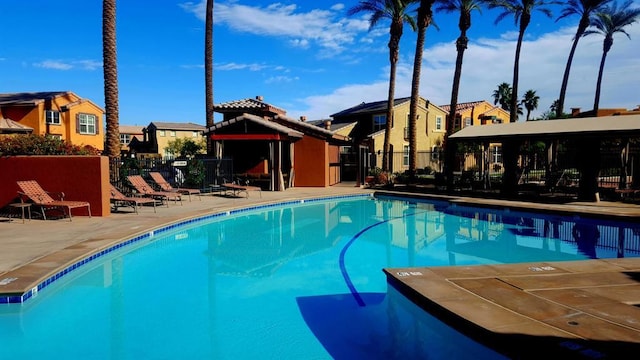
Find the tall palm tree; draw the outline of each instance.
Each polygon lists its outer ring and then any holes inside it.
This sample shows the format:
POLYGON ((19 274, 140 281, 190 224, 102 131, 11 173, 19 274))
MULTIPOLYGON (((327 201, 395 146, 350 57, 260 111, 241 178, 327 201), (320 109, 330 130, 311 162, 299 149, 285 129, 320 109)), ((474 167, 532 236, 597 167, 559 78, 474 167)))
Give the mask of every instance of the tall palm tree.
POLYGON ((599 108, 601 85, 604 67, 607 55, 613 44, 613 35, 618 32, 624 34, 629 38, 631 37, 624 28, 638 21, 640 14, 640 8, 630 8, 633 3, 631 0, 627 0, 618 8, 616 1, 596 14, 592 22, 593 30, 587 30, 584 35, 599 34, 604 35, 603 48, 603 52, 600 64, 598 76, 593 110, 596 116, 599 108))
POLYGON ((383 153, 382 166, 383 171, 389 171, 390 136, 393 120, 393 109, 395 93, 395 87, 396 69, 399 56, 399 43, 403 33, 403 29, 405 22, 409 24, 414 31, 416 28, 415 19, 409 15, 409 6, 415 0, 367 0, 361 1, 356 5, 348 10, 348 15, 351 16, 361 12, 366 12, 370 13, 369 21, 370 29, 374 28, 381 19, 388 19, 391 21, 390 28, 390 39, 388 43, 390 67, 390 72, 388 96, 383 153))
POLYGON ((417 33, 416 48, 414 56, 414 61, 411 94, 409 120, 409 171, 411 178, 415 175, 417 164, 417 110, 419 98, 419 90, 423 53, 426 34, 426 30, 432 22, 433 15, 432 8, 435 0, 420 0, 420 5, 418 9, 418 14, 416 23, 417 27, 417 33))
POLYGON ((527 112, 526 121, 530 121, 530 115, 533 110, 537 109, 540 97, 537 95, 535 90, 529 90, 527 91, 526 91, 521 101, 521 104, 526 108, 527 112))
MULTIPOLYGON (((206 5, 205 36, 205 61, 204 59, 205 67, 205 107, 206 115, 205 119, 207 128, 214 125, 214 110, 213 87, 213 20, 214 0, 207 0, 206 5)), ((207 152, 209 155, 213 151, 211 143, 211 139, 207 138, 207 152)))
POLYGON ((493 92, 492 96, 494 99, 494 105, 500 104, 501 108, 505 110, 509 111, 510 107, 510 102, 512 91, 511 85, 505 82, 499 84, 497 89, 493 92))
POLYGON ((556 114, 561 115, 563 114, 565 97, 568 84, 569 75, 572 62, 579 39, 582 37, 590 24, 592 16, 596 13, 602 10, 605 5, 612 0, 568 0, 566 5, 563 9, 561 14, 556 21, 574 15, 580 15, 580 20, 572 44, 565 68, 561 87, 556 110, 556 114))
POLYGON ((450 112, 447 118, 446 131, 443 144, 445 153, 445 168, 448 190, 452 190, 453 186, 453 173, 454 149, 447 145, 447 140, 454 130, 459 89, 464 53, 468 46, 468 39, 466 34, 471 25, 471 12, 474 10, 481 11, 481 6, 487 0, 438 0, 438 6, 435 11, 441 11, 449 13, 456 11, 460 13, 458 26, 460 31, 460 35, 456 41, 456 46, 457 54, 450 103, 450 112))
POLYGON ((111 158, 118 158, 120 154, 119 115, 118 92, 117 51, 116 53, 116 0, 103 0, 102 32, 103 48, 103 66, 104 86, 106 121, 106 145, 105 154, 111 158))
POLYGON ((504 11, 499 14, 495 21, 497 23, 509 15, 513 15, 517 24, 519 25, 519 33, 516 48, 513 73, 512 91, 512 95, 510 103, 510 122, 517 122, 518 98, 519 64, 520 54, 524 34, 531 20, 532 13, 535 9, 549 17, 553 16, 551 10, 545 6, 558 3, 557 1, 539 0, 489 0, 489 8, 500 8, 504 11))

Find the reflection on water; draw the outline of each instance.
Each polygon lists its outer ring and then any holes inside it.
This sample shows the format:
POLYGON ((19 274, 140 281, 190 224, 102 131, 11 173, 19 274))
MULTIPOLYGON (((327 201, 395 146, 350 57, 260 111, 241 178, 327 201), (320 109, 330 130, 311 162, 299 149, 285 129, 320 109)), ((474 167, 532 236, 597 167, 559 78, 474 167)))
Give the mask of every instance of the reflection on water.
POLYGON ((639 230, 632 224, 464 207, 444 202, 392 201, 385 199, 352 199, 272 208, 256 213, 242 213, 171 230, 106 256, 71 273, 23 305, 0 306, 0 349, 5 357, 45 358, 55 354, 62 358, 82 358, 91 353, 97 358, 395 358, 449 358, 467 354, 494 356, 465 339, 458 340, 455 333, 388 288, 381 268, 445 265, 639 256, 639 230), (355 302, 355 291, 362 302, 355 302))

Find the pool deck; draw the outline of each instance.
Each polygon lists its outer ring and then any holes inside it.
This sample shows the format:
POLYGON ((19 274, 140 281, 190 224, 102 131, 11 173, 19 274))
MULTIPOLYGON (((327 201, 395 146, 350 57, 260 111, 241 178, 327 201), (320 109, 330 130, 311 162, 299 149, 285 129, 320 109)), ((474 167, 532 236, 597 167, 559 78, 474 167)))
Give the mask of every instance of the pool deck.
MULTIPOLYGON (((556 353, 576 358, 620 357, 640 350, 640 284, 640 259, 613 259, 554 263, 385 269, 389 282, 418 304, 461 331, 497 349, 510 357, 529 358, 556 353)), ((248 197, 235 198, 207 195, 167 207, 158 207, 155 214, 152 208, 144 207, 136 214, 127 209, 106 217, 74 217, 73 221, 33 219, 24 223, 19 219, 0 219, 0 294, 21 294, 58 271, 100 250, 163 226, 192 218, 250 206, 313 198, 370 193, 371 189, 362 189, 350 183, 328 188, 292 188, 282 192, 250 192, 248 197)), ((463 204, 558 212, 571 215, 616 217, 640 222, 640 205, 615 202, 551 204, 417 194, 415 196, 441 199, 463 204)), ((386 194, 407 196, 407 192, 380 192, 386 194)))

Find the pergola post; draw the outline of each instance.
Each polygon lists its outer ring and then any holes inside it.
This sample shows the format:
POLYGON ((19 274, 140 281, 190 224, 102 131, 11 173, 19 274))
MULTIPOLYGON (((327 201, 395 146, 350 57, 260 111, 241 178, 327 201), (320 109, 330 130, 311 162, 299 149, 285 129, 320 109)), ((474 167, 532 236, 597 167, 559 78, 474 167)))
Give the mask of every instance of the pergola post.
POLYGON ((599 201, 598 179, 600 168, 600 159, 601 149, 600 151, 601 140, 594 138, 584 138, 576 141, 579 156, 578 157, 577 161, 580 173, 580 177, 578 193, 578 199, 585 201, 599 201))
POLYGON ((502 195, 509 197, 517 196, 518 170, 517 163, 519 152, 519 147, 520 141, 513 139, 503 141, 502 148, 504 170, 502 188, 502 195))

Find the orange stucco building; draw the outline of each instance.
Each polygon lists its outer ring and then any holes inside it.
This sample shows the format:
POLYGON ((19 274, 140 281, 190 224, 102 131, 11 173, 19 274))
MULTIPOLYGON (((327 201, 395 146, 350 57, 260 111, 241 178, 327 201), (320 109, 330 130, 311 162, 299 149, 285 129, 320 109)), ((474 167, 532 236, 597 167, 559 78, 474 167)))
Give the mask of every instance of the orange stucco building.
POLYGON ((90 145, 102 151, 104 147, 104 110, 90 100, 82 98, 70 91, 56 91, 50 92, 6 93, 0 95, 0 116, 14 121, 33 129, 34 134, 54 136, 75 145, 90 145))

